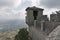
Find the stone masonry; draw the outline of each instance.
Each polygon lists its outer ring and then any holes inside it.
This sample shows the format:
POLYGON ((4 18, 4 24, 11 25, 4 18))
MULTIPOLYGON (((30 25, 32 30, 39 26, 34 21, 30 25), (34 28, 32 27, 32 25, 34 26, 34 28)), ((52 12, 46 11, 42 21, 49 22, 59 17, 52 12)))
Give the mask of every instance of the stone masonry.
MULTIPOLYGON (((56 28, 58 27, 60 27, 59 25, 60 25, 60 14, 58 13, 57 14, 52 14, 50 15, 50 20, 48 19, 47 15, 43 15, 43 11, 45 10, 41 8, 38 8, 34 6, 34 7, 28 7, 28 8, 26 8, 27 13, 26 13, 27 15, 26 15, 26 23, 28 26, 29 27, 29 35, 30 35, 30 40, 53 40, 49 38, 53 36, 51 36, 56 28), (49 36, 50 36, 50 37, 49 36)), ((55 40, 55 39, 54 40, 55 40)))

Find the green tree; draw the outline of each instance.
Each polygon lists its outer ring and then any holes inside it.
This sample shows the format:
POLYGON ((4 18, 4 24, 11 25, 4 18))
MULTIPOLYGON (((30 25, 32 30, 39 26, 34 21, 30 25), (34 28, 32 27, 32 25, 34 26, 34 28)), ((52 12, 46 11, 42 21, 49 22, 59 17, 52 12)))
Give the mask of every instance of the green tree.
POLYGON ((24 28, 20 29, 20 30, 16 36, 15 35, 15 40, 29 40, 29 35, 27 34, 29 34, 26 28, 24 28))

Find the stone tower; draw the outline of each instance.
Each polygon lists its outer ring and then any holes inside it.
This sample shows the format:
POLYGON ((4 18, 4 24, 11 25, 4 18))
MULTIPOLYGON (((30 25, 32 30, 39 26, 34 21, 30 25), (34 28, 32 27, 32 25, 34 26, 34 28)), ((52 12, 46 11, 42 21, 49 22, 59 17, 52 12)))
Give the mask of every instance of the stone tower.
POLYGON ((40 19, 43 14, 43 10, 45 9, 38 8, 34 6, 35 7, 29 7, 26 9, 27 13, 26 19, 26 23, 30 26, 34 25, 34 21, 36 20, 40 20, 40 19))
MULTIPOLYGON (((34 7, 28 7, 28 8, 26 8, 26 11, 27 13, 26 13, 26 23, 28 26, 29 27, 29 36, 30 36, 30 40, 51 40, 51 39, 54 39, 55 40, 57 36, 56 36, 56 34, 54 34, 55 33, 57 32, 60 31, 60 29, 59 30, 56 29, 60 28, 60 26, 57 26, 60 25, 60 13, 57 14, 52 14, 50 15, 50 22, 48 18, 47 15, 43 15, 43 11, 44 9, 41 8, 38 8, 34 6, 34 7), (57 31, 56 30, 57 30, 57 31), (54 35, 53 34, 54 34, 54 35), (54 36, 55 36, 55 37, 54 36), (54 37, 54 38, 53 38, 54 37)), ((60 33, 58 35, 60 35, 60 33)))
MULTIPOLYGON (((38 8, 34 6, 35 7, 29 7, 25 10, 27 11, 26 15, 27 13, 26 18, 26 23, 29 27, 29 34, 31 38, 31 40, 40 40, 41 38, 36 35, 38 35, 38 31, 37 33, 38 29, 41 30, 39 32, 45 30, 45 21, 48 21, 47 15, 43 15, 43 10, 45 9, 39 8, 38 8)), ((43 39, 41 40, 44 40, 46 38, 42 36, 43 39)), ((42 35, 43 35, 43 34, 42 33, 42 35)))

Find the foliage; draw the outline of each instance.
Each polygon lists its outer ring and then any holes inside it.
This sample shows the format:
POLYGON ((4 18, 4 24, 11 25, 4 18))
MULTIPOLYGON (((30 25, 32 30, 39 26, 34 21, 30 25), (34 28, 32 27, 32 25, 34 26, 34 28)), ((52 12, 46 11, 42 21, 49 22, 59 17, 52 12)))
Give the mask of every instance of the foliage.
POLYGON ((20 29, 20 30, 16 36, 15 35, 15 40, 28 40, 29 39, 29 35, 27 34, 29 34, 26 28, 24 28, 20 29))

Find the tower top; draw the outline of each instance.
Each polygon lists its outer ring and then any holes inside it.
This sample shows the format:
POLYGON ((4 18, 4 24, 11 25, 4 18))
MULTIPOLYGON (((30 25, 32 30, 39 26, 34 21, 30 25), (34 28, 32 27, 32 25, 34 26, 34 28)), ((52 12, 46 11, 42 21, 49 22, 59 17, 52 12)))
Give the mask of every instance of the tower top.
POLYGON ((41 10, 43 11, 45 9, 35 7, 35 6, 31 7, 26 8, 26 12, 28 10, 38 10, 36 11, 41 10))

